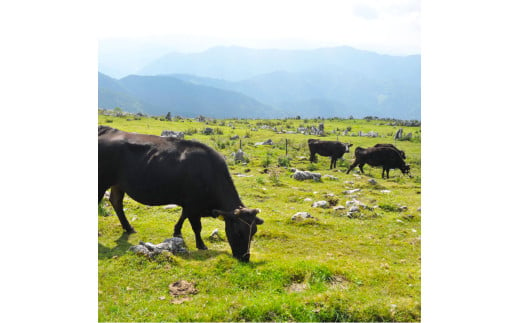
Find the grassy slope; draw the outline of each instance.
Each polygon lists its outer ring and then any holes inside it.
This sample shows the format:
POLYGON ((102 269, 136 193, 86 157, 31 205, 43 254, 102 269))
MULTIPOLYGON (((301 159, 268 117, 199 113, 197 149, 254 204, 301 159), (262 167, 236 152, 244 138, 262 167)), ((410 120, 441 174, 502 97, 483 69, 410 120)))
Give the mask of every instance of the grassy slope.
MULTIPOLYGON (((211 243, 207 238, 216 227, 224 233, 224 223, 214 218, 204 218, 202 234, 210 250, 197 251, 189 221, 184 224, 183 232, 190 254, 183 256, 159 256, 152 261, 126 251, 140 241, 158 243, 171 236, 174 225, 180 215, 180 208, 166 210, 162 207, 147 207, 125 197, 126 214, 138 233, 130 236, 124 235, 116 216, 99 217, 99 321, 410 321, 420 321, 420 231, 420 142, 399 142, 397 146, 406 151, 407 161, 412 167, 413 178, 404 177, 398 170, 391 170, 389 180, 381 180, 381 169, 365 166, 365 175, 344 172, 353 157, 353 150, 358 146, 367 147, 379 142, 393 142, 393 138, 339 137, 340 140, 355 143, 337 170, 328 170, 329 159, 320 156, 316 167, 297 157, 308 156, 306 141, 311 137, 298 134, 276 134, 269 130, 250 131, 247 124, 235 120, 217 121, 216 125, 193 122, 169 122, 145 118, 129 121, 125 118, 99 116, 99 123, 134 132, 157 134, 166 129, 175 130, 202 129, 209 126, 224 131, 222 136, 206 136, 198 133, 187 137, 207 143, 227 156, 238 149, 238 142, 228 140, 233 135, 251 135, 249 139, 242 139, 243 149, 250 159, 248 166, 228 164, 242 201, 248 206, 263 209, 260 215, 265 221, 253 240, 251 263, 243 264, 232 259, 228 242, 211 243), (355 188, 362 188, 353 196, 369 206, 380 206, 373 211, 363 211, 361 217, 352 219, 335 210, 311 208, 312 202, 302 201, 308 197, 315 201, 326 199, 324 194, 333 193, 342 206, 353 197, 343 192, 355 188), (289 155, 292 167, 333 175, 340 180, 307 181, 299 182, 291 178, 288 169, 278 166, 278 157, 285 156, 285 138, 290 140, 289 155), (181 279, 195 282, 199 291, 192 299, 181 304, 172 304, 168 284, 181 279), (300 211, 306 211, 318 219, 299 223, 291 222, 291 216, 300 211), (270 139, 275 142, 275 146, 254 147, 253 143, 270 139), (265 175, 263 165, 269 157, 271 163, 265 175), (374 185, 368 182, 372 177, 378 182, 374 185), (407 210, 399 212, 399 206, 407 206, 407 210), (227 126, 230 122, 236 126, 234 130, 227 126), (238 172, 251 177, 237 177, 238 172)), ((326 120, 325 131, 351 126, 353 132, 377 131, 383 135, 392 135, 398 128, 378 125, 379 121, 351 120, 326 120)), ((289 120, 293 127, 304 124, 304 120, 289 120)), ((404 128, 404 133, 421 131, 417 128, 404 128)), ((257 120, 250 120, 251 126, 258 128, 257 120)), ((336 140, 336 134, 322 139, 336 140)), ((310 119, 306 125, 318 124, 310 119)))

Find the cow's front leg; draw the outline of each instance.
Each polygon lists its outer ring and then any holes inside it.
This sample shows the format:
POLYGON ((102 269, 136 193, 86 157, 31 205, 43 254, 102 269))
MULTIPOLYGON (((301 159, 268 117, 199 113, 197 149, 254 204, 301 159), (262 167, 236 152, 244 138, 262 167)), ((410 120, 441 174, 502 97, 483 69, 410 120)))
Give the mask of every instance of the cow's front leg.
POLYGON ((201 222, 201 218, 199 217, 188 217, 189 220, 196 238, 196 247, 201 250, 206 250, 208 249, 204 243, 201 237, 201 231, 202 227, 201 222))

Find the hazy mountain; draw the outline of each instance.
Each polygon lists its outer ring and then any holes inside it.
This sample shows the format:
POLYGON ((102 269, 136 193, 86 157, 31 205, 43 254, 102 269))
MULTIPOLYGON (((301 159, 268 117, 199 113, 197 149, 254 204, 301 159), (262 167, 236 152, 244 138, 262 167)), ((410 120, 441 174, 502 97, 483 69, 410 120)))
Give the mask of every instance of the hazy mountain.
POLYGON ((420 55, 398 56, 382 55, 345 46, 341 47, 325 48, 310 50, 251 49, 239 47, 215 47, 200 53, 183 54, 172 52, 150 63, 140 70, 137 74, 144 75, 171 74, 191 74, 199 76, 235 81, 251 78, 257 75, 271 73, 276 71, 299 72, 320 69, 348 70, 362 74, 375 79, 392 77, 401 78, 406 78, 420 73, 420 55))
POLYGON ((202 85, 196 85, 168 76, 142 76, 132 75, 118 80, 112 79, 99 72, 99 81, 98 104, 101 108, 111 109, 118 107, 126 111, 133 112, 139 111, 152 115, 165 115, 168 111, 173 115, 179 115, 187 117, 194 117, 201 114, 207 116, 218 118, 234 117, 251 118, 267 118, 281 113, 274 109, 240 93, 233 92, 202 85))
POLYGON ((305 117, 323 116, 328 117, 346 117, 350 116, 361 117, 372 115, 383 117, 392 117, 404 119, 420 119, 420 75, 415 76, 416 82, 411 79, 373 79, 358 72, 339 70, 320 69, 311 71, 293 73, 280 71, 256 76, 246 80, 234 82, 183 74, 169 76, 181 79, 194 84, 205 85, 239 92, 285 112, 284 115, 291 116, 299 115, 305 117))
POLYGON ((216 113, 228 117, 243 117, 242 113, 252 113, 244 117, 313 116, 334 117, 363 117, 368 115, 406 119, 420 119, 421 59, 419 55, 403 56, 381 55, 348 47, 326 48, 311 50, 260 50, 235 47, 216 47, 200 53, 188 54, 173 52, 151 62, 138 72, 148 77, 128 76, 116 82, 123 88, 116 91, 110 87, 99 88, 103 101, 125 101, 134 109, 142 108, 146 113, 161 115, 173 110, 192 115, 216 113))

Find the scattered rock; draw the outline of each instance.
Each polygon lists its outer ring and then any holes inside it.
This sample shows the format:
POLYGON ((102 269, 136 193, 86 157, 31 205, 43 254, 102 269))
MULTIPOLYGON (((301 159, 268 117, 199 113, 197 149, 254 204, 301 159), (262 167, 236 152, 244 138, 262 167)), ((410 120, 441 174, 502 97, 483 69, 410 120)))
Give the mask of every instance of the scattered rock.
POLYGON ((238 140, 239 138, 239 136, 237 135, 230 137, 230 140, 238 140))
POLYGON ((311 202, 314 200, 310 198, 306 198, 302 201, 307 202, 311 202))
POLYGON ((330 206, 329 203, 330 202, 324 201, 317 201, 312 204, 312 207, 328 208, 330 206))
POLYGON ((343 192, 343 193, 348 194, 352 194, 358 192, 359 192, 362 190, 358 188, 356 189, 348 190, 343 192))
POLYGON ((338 206, 333 207, 333 210, 336 211, 341 211, 346 209, 344 206, 340 205, 338 206))
POLYGON ((359 206, 352 206, 351 208, 350 206, 349 213, 359 213, 360 211, 360 210, 359 206))
POLYGON ((179 206, 175 204, 168 204, 170 205, 166 205, 162 208, 165 209, 171 209, 176 208, 179 206))
POLYGON ((369 179, 368 181, 369 183, 374 185, 378 183, 377 182, 375 179, 369 179))
POLYGON ((300 221, 305 219, 314 218, 307 212, 299 212, 295 214, 291 217, 291 220, 296 221, 300 221))
POLYGON ((323 178, 326 179, 333 180, 335 181, 340 179, 336 177, 331 175, 324 175, 323 178))
POLYGON ((210 234, 209 239, 210 241, 215 242, 223 241, 224 239, 219 235, 219 231, 220 230, 216 229, 210 234))
POLYGON ((161 134, 161 137, 172 137, 180 139, 184 139, 184 132, 179 132, 167 130, 163 130, 161 134))
POLYGON ((321 179, 321 174, 319 173, 313 173, 308 171, 304 171, 296 170, 293 175, 292 177, 297 180, 301 180, 299 181, 310 179, 317 181, 320 181, 321 179))
POLYGON ((266 140, 268 141, 262 142, 258 142, 254 144, 255 146, 264 145, 273 145, 273 141, 270 139, 266 140))
POLYGON ((206 135, 210 135, 214 133, 214 132, 213 128, 206 127, 208 128, 206 128, 201 132, 206 135))
POLYGON ((245 153, 240 149, 236 152, 232 153, 232 156, 235 162, 246 162, 245 153))
POLYGON ((137 245, 130 247, 129 250, 134 252, 138 254, 144 255, 148 257, 153 257, 165 251, 170 252, 174 254, 183 253, 187 253, 183 239, 179 237, 175 237, 164 240, 163 242, 156 245, 148 242, 141 242, 137 245))
POLYGON ((379 191, 382 193, 386 193, 385 194, 392 192, 389 190, 385 190, 387 189, 379 191))

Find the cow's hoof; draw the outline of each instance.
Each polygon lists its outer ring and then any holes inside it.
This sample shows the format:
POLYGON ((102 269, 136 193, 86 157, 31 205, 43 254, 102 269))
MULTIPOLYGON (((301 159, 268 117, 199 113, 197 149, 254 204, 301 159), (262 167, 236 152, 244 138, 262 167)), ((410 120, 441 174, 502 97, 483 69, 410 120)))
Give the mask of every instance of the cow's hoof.
POLYGON ((196 247, 200 250, 208 250, 208 248, 204 245, 202 246, 198 246, 196 247))
POLYGON ((125 233, 130 234, 137 233, 137 231, 136 231, 132 228, 125 231, 127 232, 125 233))

